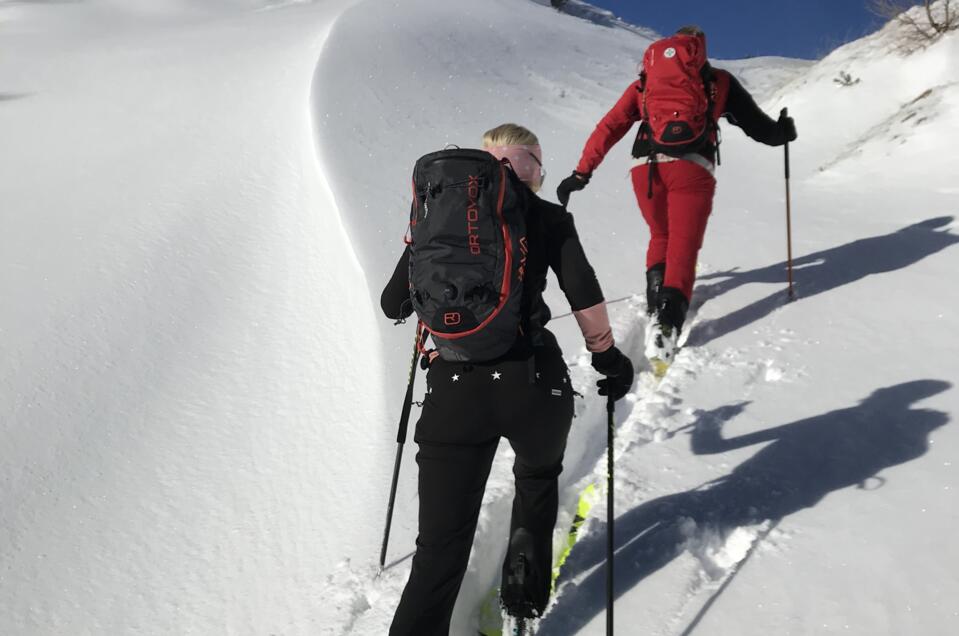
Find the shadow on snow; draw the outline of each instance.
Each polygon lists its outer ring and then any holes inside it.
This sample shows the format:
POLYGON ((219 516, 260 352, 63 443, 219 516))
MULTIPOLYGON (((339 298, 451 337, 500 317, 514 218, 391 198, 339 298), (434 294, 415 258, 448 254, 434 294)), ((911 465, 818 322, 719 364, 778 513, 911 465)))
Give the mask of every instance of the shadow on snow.
POLYGON ((0 102, 9 101, 13 101, 27 98, 33 95, 30 93, 4 93, 0 92, 0 102))
MULTIPOLYGON (((925 220, 888 234, 862 239, 794 259, 794 284, 798 299, 809 297, 855 282, 872 274, 889 272, 907 267, 958 242, 959 237, 942 228, 955 220, 951 215, 925 220)), ((765 297, 720 318, 701 322, 691 328, 686 346, 700 346, 764 318, 787 301, 785 289, 778 289, 765 297)), ((693 298, 702 294, 703 300, 711 299, 738 287, 752 283, 775 283, 785 286, 787 279, 787 264, 783 262, 773 265, 744 272, 728 271, 700 276, 699 280, 726 278, 721 282, 698 286, 693 298)))
MULTIPOLYGON (((748 403, 730 405, 699 415, 691 434, 691 448, 696 455, 716 454, 760 444, 768 444, 725 476, 690 491, 664 496, 638 506, 617 517, 615 529, 616 555, 616 591, 618 597, 687 550, 702 561, 707 574, 720 579, 727 570, 713 565, 704 552, 705 546, 719 546, 734 529, 769 522, 776 524, 790 514, 816 505, 830 493, 850 486, 872 491, 886 483, 879 472, 920 457, 928 450, 928 434, 949 421, 946 412, 912 408, 913 404, 949 389, 952 384, 937 380, 918 380, 877 390, 854 406, 729 439, 722 437, 722 425, 740 413, 748 403)), ((551 612, 545 617, 538 633, 544 636, 575 633, 605 609, 605 567, 598 567, 578 584, 568 583, 551 612)), ((602 525, 575 546, 565 567, 571 573, 587 571, 605 562, 606 533, 602 525)))

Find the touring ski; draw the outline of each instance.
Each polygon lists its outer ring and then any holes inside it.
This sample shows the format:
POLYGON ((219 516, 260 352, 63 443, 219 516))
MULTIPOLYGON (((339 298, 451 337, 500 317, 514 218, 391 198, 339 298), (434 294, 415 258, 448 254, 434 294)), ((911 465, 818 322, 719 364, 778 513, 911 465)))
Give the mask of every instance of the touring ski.
MULTIPOLYGON (((481 606, 479 614, 479 626, 478 635, 483 636, 511 636, 532 634, 536 619, 518 619, 507 614, 501 607, 498 585, 488 593, 481 606)), ((568 531, 559 543, 554 545, 553 569, 551 573, 551 595, 555 590, 557 581, 561 573, 562 568, 578 538, 581 529, 598 497, 597 489, 594 484, 589 484, 583 491, 578 500, 576 510, 568 531)))

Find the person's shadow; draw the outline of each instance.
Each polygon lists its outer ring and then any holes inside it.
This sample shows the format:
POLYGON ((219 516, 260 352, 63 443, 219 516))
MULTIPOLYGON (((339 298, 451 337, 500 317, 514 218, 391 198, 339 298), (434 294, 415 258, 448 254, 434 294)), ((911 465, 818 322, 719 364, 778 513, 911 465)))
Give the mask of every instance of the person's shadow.
MULTIPOLYGON (((879 489, 885 484, 884 470, 922 456, 928 449, 930 432, 947 423, 948 415, 941 411, 911 408, 912 404, 947 390, 952 384, 937 380, 919 380, 877 390, 858 405, 729 439, 722 437, 722 424, 745 408, 743 402, 700 415, 691 434, 692 451, 698 455, 716 454, 767 442, 765 446, 727 475, 690 491, 659 497, 623 513, 615 522, 615 590, 618 597, 687 550, 702 561, 706 573, 720 579, 727 570, 710 559, 707 547, 719 545, 737 528, 763 523, 777 524, 786 516, 819 503, 828 493, 852 486, 867 492, 879 489)), ((578 584, 568 583, 537 632, 544 636, 575 633, 605 609, 605 567, 598 567, 578 584)), ((569 574, 587 571, 605 562, 606 532, 602 526, 576 544, 564 567, 569 574)))
MULTIPOLYGON (((798 298, 810 297, 859 280, 869 275, 888 272, 907 267, 958 242, 958 236, 943 228, 955 219, 950 215, 926 220, 903 228, 893 233, 862 239, 794 259, 794 286, 798 298)), ((722 278, 720 282, 697 286, 694 296, 711 299, 738 287, 751 283, 777 283, 776 291, 765 297, 720 318, 700 322, 693 326, 688 337, 687 346, 698 346, 739 329, 765 317, 786 302, 787 264, 782 262, 770 266, 742 272, 733 270, 700 276, 699 281, 722 278)))

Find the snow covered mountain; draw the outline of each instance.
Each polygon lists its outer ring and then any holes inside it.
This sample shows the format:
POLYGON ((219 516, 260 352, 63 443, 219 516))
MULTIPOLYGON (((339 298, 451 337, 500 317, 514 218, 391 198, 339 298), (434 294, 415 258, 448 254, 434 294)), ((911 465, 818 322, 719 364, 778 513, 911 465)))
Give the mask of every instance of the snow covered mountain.
MULTIPOLYGON (((574 17, 529 0, 322 0, 89 0, 82 2, 0 1, 0 350, 0 634, 384 634, 408 571, 416 514, 414 452, 403 467, 388 569, 377 576, 376 562, 412 331, 379 317, 377 297, 400 250, 414 158, 448 144, 476 145, 483 130, 506 120, 528 125, 543 139, 549 190, 572 169, 589 131, 632 78, 651 33, 578 2, 574 17)), ((619 409, 617 485, 617 626, 653 634, 951 634, 959 630, 954 459, 959 293, 949 278, 959 264, 955 216, 959 210, 959 37, 953 35, 907 58, 894 52, 894 24, 813 64, 773 58, 726 62, 773 114, 788 106, 801 136, 791 148, 797 302, 785 303, 782 151, 756 145, 726 125, 717 199, 700 262, 701 274, 685 348, 659 388, 642 379, 619 409), (845 87, 833 81, 842 71, 861 81, 845 87)), ((623 142, 573 202, 579 230, 611 305, 617 337, 641 368, 645 233, 627 178, 628 144, 623 142)), ((540 634, 602 634, 604 506, 594 507, 540 634)), ((572 320, 554 321, 581 393, 562 482, 566 516, 584 484, 603 482, 604 412, 572 320)), ((472 634, 477 606, 495 582, 511 493, 510 454, 501 448, 454 621, 454 634, 472 634)), ((552 288, 546 299, 562 315, 563 298, 552 288)))

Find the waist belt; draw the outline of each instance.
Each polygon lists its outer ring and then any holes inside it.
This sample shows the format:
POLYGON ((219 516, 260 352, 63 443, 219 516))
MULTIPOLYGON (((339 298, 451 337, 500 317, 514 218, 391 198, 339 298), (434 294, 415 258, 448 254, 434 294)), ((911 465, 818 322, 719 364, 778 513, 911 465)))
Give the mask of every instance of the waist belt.
POLYGON ((662 153, 653 153, 652 155, 640 157, 634 159, 631 167, 645 165, 648 163, 668 163, 683 160, 692 162, 702 167, 715 177, 715 167, 712 161, 698 153, 689 153, 685 154, 680 157, 675 157, 662 153))

